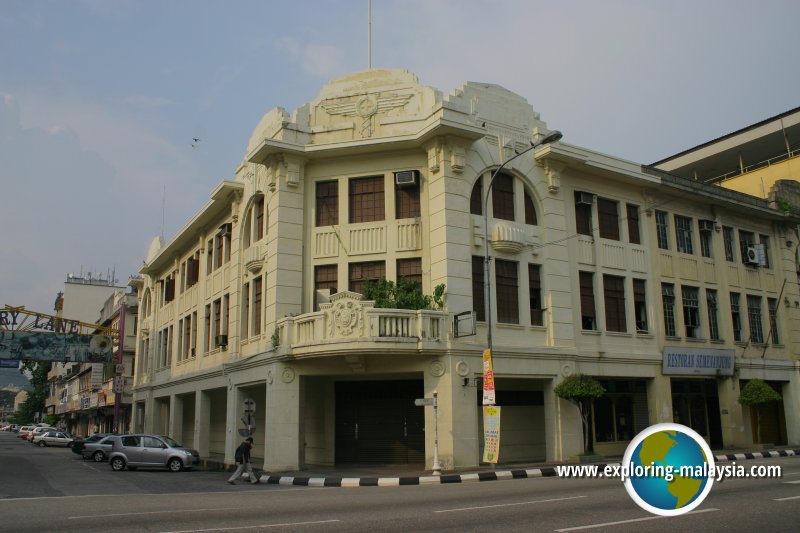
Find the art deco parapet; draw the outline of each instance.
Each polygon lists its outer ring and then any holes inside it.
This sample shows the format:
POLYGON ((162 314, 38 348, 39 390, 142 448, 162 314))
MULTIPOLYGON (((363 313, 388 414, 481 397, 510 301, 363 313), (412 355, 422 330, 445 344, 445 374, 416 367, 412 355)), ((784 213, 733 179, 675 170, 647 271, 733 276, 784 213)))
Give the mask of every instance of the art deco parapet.
POLYGON ((397 342, 396 349, 409 349, 408 343, 413 343, 413 350, 417 350, 419 342, 442 343, 446 340, 446 325, 447 313, 441 311, 392 309, 374 308, 374 301, 363 300, 362 294, 344 291, 330 296, 330 302, 320 304, 320 311, 283 319, 278 322, 278 332, 279 352, 288 355, 301 355, 304 349, 325 344, 341 343, 397 342))

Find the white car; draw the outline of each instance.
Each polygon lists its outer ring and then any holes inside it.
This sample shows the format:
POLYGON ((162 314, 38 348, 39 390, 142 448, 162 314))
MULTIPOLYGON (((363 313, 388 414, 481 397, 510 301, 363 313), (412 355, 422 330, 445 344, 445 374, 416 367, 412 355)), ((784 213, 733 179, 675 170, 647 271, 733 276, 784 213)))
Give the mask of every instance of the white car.
POLYGON ((50 427, 43 426, 39 427, 35 427, 30 433, 27 438, 28 442, 33 442, 34 437, 41 435, 49 431, 54 431, 57 429, 50 427))
POLYGON ((38 435, 33 438, 33 443, 43 447, 46 446, 62 446, 69 447, 73 441, 73 437, 66 432, 54 430, 51 430, 38 435))

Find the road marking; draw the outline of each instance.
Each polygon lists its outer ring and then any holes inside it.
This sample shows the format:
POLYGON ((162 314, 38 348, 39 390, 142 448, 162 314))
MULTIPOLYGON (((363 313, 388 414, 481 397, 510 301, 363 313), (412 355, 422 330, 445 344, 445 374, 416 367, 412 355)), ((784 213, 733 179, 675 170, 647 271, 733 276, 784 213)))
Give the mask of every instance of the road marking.
POLYGON ((788 497, 776 499, 773 500, 775 501, 786 501, 800 499, 800 496, 791 496, 793 497, 788 497))
POLYGON ((800 484, 800 480, 796 480, 798 481, 787 481, 783 483, 790 484, 800 484))
POLYGON ((162 532, 160 533, 197 533, 211 531, 219 531, 240 530, 264 528, 281 527, 299 526, 331 523, 340 522, 334 519, 332 520, 300 522, 273 524, 264 524, 252 526, 244 526, 224 528, 201 529, 185 530, 162 532))
POLYGON ((216 508, 194 509, 169 509, 161 511, 132 512, 126 513, 101 514, 72 516, 66 518, 70 519, 100 518, 147 515, 170 513, 184 513, 206 511, 238 510, 243 509, 250 509, 247 507, 242 508, 216 508))
POLYGON ((475 510, 506 507, 551 502, 570 500, 584 498, 587 496, 575 496, 571 497, 552 499, 513 503, 483 506, 451 509, 433 511, 437 513, 455 512, 458 511, 475 510))
MULTIPOLYGON (((668 518, 673 518, 675 517, 661 516, 652 516, 650 517, 646 517, 635 519, 625 520, 612 522, 593 524, 568 528, 558 529, 554 531, 558 532, 564 532, 611 526, 659 519, 668 518)), ((707 512, 720 511, 716 508, 710 508, 701 510, 688 512, 686 515, 698 514, 707 512)))

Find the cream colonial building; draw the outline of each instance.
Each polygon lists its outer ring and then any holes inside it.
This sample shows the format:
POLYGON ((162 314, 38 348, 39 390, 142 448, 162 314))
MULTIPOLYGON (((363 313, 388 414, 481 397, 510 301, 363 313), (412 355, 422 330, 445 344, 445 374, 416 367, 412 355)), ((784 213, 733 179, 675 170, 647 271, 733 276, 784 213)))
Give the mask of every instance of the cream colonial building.
POLYGON ((207 203, 170 242, 154 239, 143 269, 135 376, 133 430, 165 432, 198 449, 203 457, 232 463, 247 399, 254 401, 255 454, 272 471, 345 463, 433 463, 434 409, 414 406, 414 399, 439 394, 439 456, 444 470, 478 465, 482 446, 480 395, 481 355, 487 341, 487 307, 491 309, 498 405, 502 405, 501 462, 565 460, 582 451, 581 426, 576 407, 555 397, 553 387, 566 376, 579 371, 599 378, 609 392, 595 406, 592 434, 597 452, 619 455, 635 433, 653 423, 675 420, 693 426, 718 448, 752 445, 750 415, 736 402, 742 381, 762 377, 781 390, 784 400, 774 439, 800 443, 798 357, 800 308, 794 249, 797 219, 769 207, 765 200, 707 185, 565 143, 543 145, 516 158, 497 175, 486 203, 490 173, 551 131, 525 99, 494 84, 468 83, 446 96, 402 70, 369 70, 341 77, 325 85, 316 99, 290 114, 279 108, 266 113, 255 129, 234 179, 221 182, 207 203), (360 294, 367 279, 414 279, 428 295, 440 284, 446 285, 444 309, 413 311, 376 308, 360 294), (484 204, 488 210, 491 306, 485 306, 484 204), (455 315, 475 311, 476 335, 463 335, 469 319, 454 328, 455 315), (761 243, 761 265, 746 258, 761 243))

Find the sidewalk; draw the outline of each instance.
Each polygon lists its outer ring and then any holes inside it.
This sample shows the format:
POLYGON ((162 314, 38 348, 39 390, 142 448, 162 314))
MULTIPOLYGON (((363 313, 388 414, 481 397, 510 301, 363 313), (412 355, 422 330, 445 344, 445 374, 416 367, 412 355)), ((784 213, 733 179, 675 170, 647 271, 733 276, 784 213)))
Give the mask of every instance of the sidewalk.
MULTIPOLYGON (((367 465, 309 466, 306 470, 298 471, 263 473, 260 479, 261 483, 321 487, 399 486, 410 485, 436 485, 454 483, 476 482, 557 476, 555 466, 565 463, 535 463, 525 464, 498 465, 494 470, 487 464, 475 468, 447 471, 438 476, 433 476, 429 470, 421 470, 419 465, 367 465)), ((775 457, 800 456, 800 448, 778 447, 770 451, 714 450, 716 462, 737 461, 775 457)), ((210 470, 227 470, 222 463, 208 460, 205 469, 210 470)), ((610 457, 593 464, 619 464, 621 457, 610 457)))

